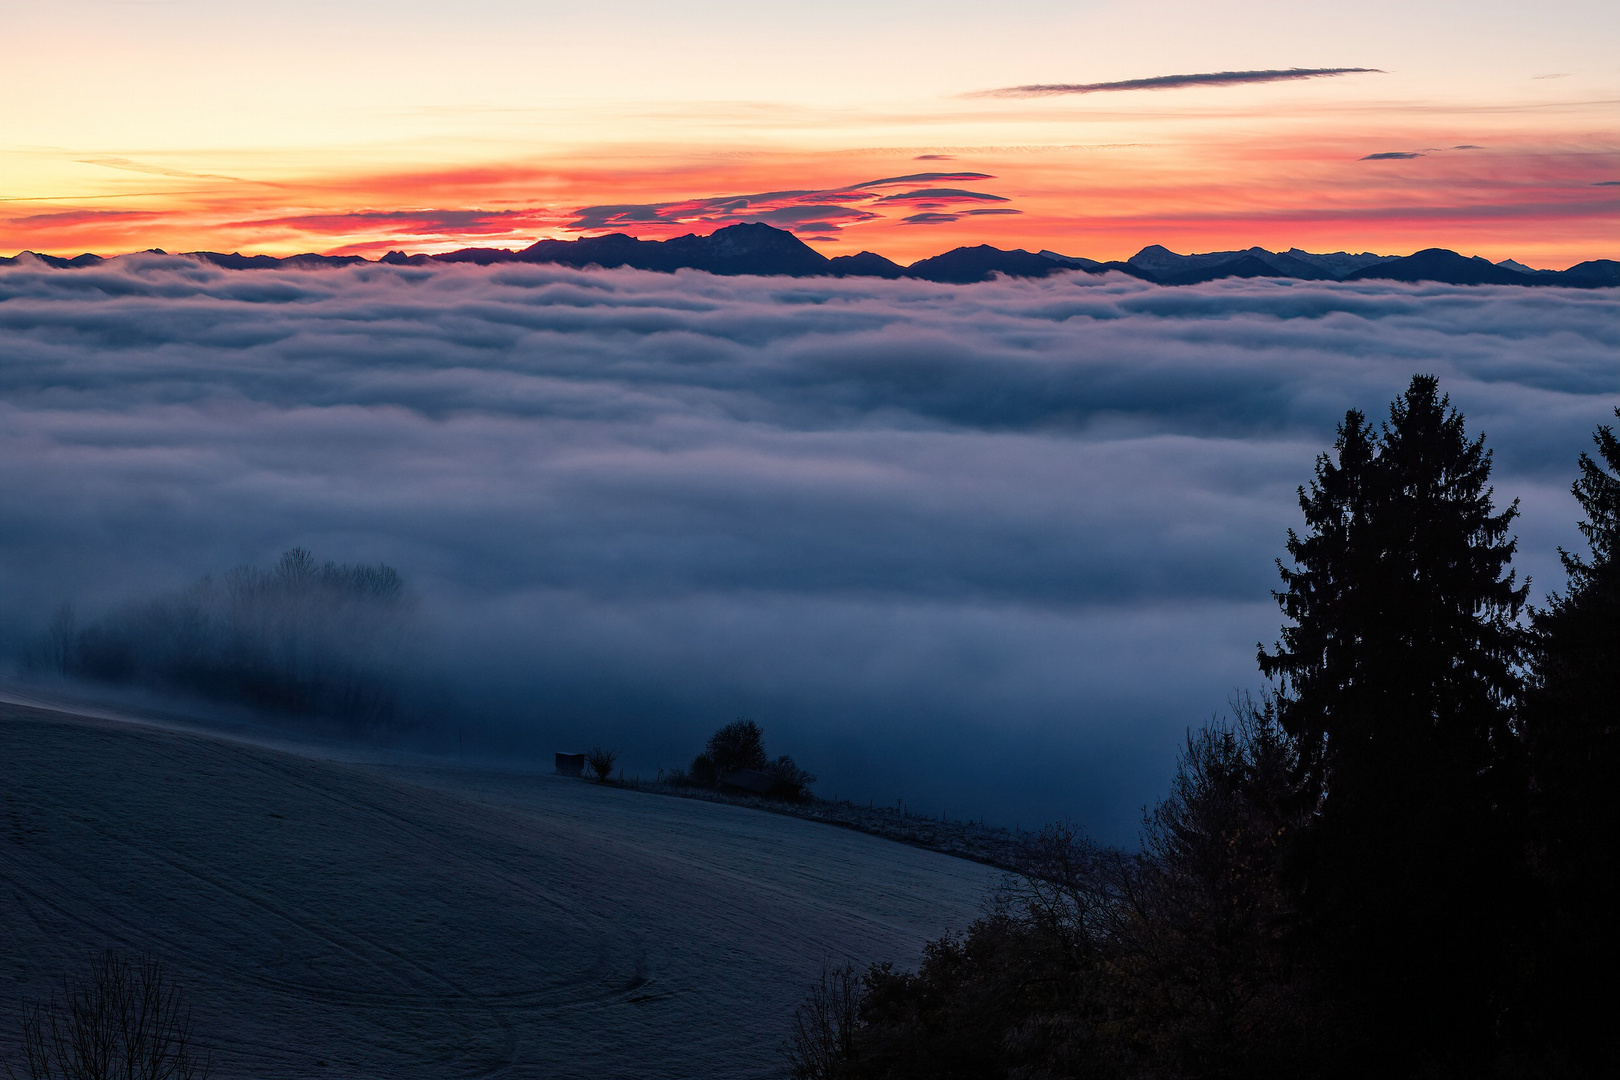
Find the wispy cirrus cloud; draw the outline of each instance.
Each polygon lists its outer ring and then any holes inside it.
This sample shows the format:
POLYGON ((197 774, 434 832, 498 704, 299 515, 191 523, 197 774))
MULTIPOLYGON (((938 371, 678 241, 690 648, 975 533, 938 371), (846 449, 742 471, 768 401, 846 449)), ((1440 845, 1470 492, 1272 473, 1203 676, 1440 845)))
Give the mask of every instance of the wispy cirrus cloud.
POLYGON ((1011 201, 1004 197, 988 193, 949 188, 928 188, 883 196, 876 201, 880 203, 907 202, 965 201, 972 202, 1004 202, 1011 201))
POLYGON ((974 92, 965 96, 1022 98, 1145 90, 1161 90, 1197 87, 1246 85, 1342 76, 1347 74, 1384 73, 1383 69, 1352 67, 1335 68, 1297 68, 1215 72, 1159 76, 1110 82, 1082 83, 1032 84, 974 92))
MULTIPOLYGON (((125 210, 106 208, 85 208, 49 211, 8 217, 0 212, 0 233, 7 239, 0 246, 9 249, 5 254, 29 250, 52 254, 94 252, 105 248, 104 241, 107 236, 132 237, 141 236, 147 230, 162 226, 166 219, 164 213, 143 209, 125 210)), ((125 244, 129 249, 156 246, 137 242, 125 244)))
MULTIPOLYGON (((1010 201, 1007 197, 987 192, 931 185, 953 182, 973 182, 994 179, 990 174, 975 172, 924 172, 875 179, 836 188, 782 190, 743 195, 730 195, 657 203, 607 204, 580 208, 567 228, 580 232, 607 229, 637 231, 671 225, 719 227, 741 221, 759 222, 822 238, 846 226, 881 219, 886 207, 939 211, 929 223, 953 221, 972 204, 1010 201), (911 188, 903 191, 885 191, 897 187, 911 188)), ((900 219, 905 223, 917 223, 913 215, 900 219)))
POLYGON ((8 223, 25 227, 54 226, 68 227, 88 223, 102 223, 112 221, 142 221, 155 219, 162 215, 152 211, 138 210, 87 209, 59 211, 21 216, 10 219, 8 223))
POLYGON ((79 163, 150 175, 185 179, 241 182, 241 178, 217 173, 203 173, 143 162, 120 156, 99 156, 91 158, 78 159, 79 163))
POLYGON ((1431 154, 1440 153, 1447 151, 1465 151, 1486 149, 1482 146, 1471 144, 1461 144, 1449 147, 1433 147, 1412 151, 1395 151, 1379 152, 1366 155, 1358 159, 1362 161, 1406 160, 1425 157, 1431 154))
POLYGON ((383 226, 402 236, 445 235, 487 235, 508 233, 519 227, 532 227, 538 224, 551 224, 555 215, 530 210, 424 209, 383 211, 367 210, 325 214, 294 215, 229 223, 234 226, 253 227, 281 226, 309 232, 337 233, 383 226))

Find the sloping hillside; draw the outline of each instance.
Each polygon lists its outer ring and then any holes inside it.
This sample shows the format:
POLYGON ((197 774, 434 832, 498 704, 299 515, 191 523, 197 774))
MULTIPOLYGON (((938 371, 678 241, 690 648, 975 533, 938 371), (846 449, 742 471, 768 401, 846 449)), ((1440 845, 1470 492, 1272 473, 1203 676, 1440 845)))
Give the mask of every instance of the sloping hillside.
POLYGON ((0 704, 0 1045, 13 1054, 21 997, 41 995, 94 948, 149 950, 166 961, 195 1003, 198 1034, 216 1049, 217 1077, 762 1077, 781 1073, 775 1050, 795 1003, 825 957, 915 962, 923 940, 972 919, 993 873, 984 867, 845 830, 734 807, 608 790, 575 780, 408 762, 355 764, 224 737, 0 704))

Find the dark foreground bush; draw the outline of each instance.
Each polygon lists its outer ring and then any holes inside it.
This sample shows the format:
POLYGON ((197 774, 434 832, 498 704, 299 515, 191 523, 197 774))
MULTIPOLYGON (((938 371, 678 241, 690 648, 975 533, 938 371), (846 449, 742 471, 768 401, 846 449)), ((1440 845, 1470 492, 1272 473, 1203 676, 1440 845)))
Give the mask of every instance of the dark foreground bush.
POLYGON ((203 1080, 210 1074, 210 1056, 193 1042, 191 1014, 178 987, 168 980, 156 959, 131 959, 109 950, 96 957, 82 976, 64 979, 61 996, 25 1004, 22 1027, 23 1073, 6 1066, 10 1077, 26 1076, 30 1080, 203 1080))
POLYGON ((961 934, 931 942, 915 974, 875 965, 857 980, 853 1023, 823 1004, 836 986, 825 977, 799 1012, 793 1063, 809 1059, 802 1046, 835 1047, 815 1060, 838 1062, 799 1075, 893 1080, 1067 1077, 1242 1076, 1255 1078, 1309 1076, 1312 1055, 1329 1045, 1315 986, 1286 943, 1294 915, 1277 873, 1279 845, 1291 829, 1289 758, 1271 712, 1245 703, 1232 723, 1215 725, 1189 737, 1171 793, 1145 821, 1145 850, 1133 854, 1092 844, 1065 826, 1048 826, 1025 847, 1023 871, 1007 878, 991 913, 961 934))
POLYGON ((605 782, 611 775, 618 758, 617 752, 600 748, 593 748, 585 754, 586 762, 595 774, 599 782, 605 782))

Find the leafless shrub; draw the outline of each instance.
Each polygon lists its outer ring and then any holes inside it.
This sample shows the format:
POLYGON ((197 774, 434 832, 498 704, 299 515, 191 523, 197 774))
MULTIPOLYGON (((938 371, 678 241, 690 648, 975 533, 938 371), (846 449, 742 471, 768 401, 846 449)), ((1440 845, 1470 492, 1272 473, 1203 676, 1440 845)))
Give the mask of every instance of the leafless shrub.
POLYGON ((1020 910, 1075 959, 1091 954, 1101 943, 1126 938, 1144 915, 1149 900, 1145 894, 1143 874, 1146 863, 1141 857, 1093 843, 1068 823, 1050 824, 1023 841, 1018 859, 1019 871, 1005 880, 997 900, 1008 910, 1020 910))
POLYGON ((587 752, 586 757, 586 762, 595 773, 600 782, 605 782, 611 774, 618 757, 617 752, 597 747, 587 752))
POLYGON ((854 1058, 854 1041, 862 989, 861 978, 851 964, 836 967, 824 965, 820 977, 796 1011, 794 1026, 781 1051, 789 1064, 789 1075, 795 1080, 835 1080, 845 1074, 845 1065, 854 1058))
MULTIPOLYGON (((84 975, 64 978, 60 999, 54 992, 48 1001, 26 1003, 23 1018, 24 1075, 30 1080, 205 1080, 211 1069, 210 1055, 193 1045, 191 1011, 178 987, 167 979, 157 959, 131 959, 109 950, 95 956, 84 975)), ((8 1063, 6 1070, 14 1079, 17 1075, 8 1063)))

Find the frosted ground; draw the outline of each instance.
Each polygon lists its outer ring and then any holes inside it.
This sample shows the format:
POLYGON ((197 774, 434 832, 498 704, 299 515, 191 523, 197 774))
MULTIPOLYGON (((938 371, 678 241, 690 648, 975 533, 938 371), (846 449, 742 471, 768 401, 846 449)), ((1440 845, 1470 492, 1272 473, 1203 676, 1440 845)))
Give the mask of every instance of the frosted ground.
POLYGON ((20 998, 40 995, 95 948, 147 949, 163 958, 194 1001, 197 1033, 216 1051, 216 1078, 769 1077, 783 1070, 776 1051, 796 1001, 825 958, 916 962, 923 942, 974 917, 995 874, 983 866, 854 832, 742 808, 602 788, 579 780, 119 720, 0 703, 0 1046, 13 1053, 20 998))

